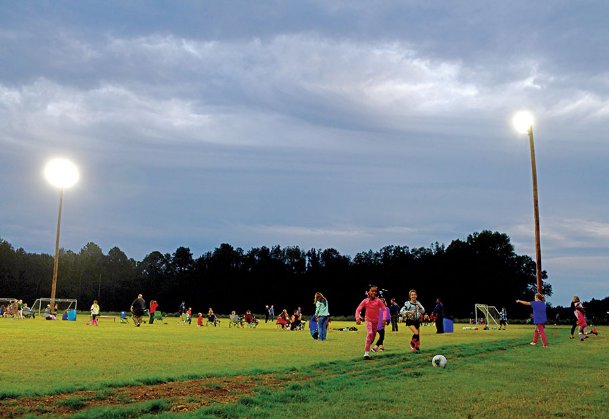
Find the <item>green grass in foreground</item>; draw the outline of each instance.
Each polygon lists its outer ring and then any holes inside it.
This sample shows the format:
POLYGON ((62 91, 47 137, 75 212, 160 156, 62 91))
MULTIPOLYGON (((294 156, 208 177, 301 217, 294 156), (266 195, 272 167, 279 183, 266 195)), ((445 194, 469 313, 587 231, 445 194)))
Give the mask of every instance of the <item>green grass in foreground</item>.
MULTIPOLYGON (((16 321, 0 319, 0 330, 5 342, 20 342, 22 351, 3 351, 0 360, 6 374, 11 373, 10 387, 4 386, 0 398, 67 393, 67 398, 58 403, 75 414, 87 417, 124 417, 150 414, 173 415, 170 401, 161 398, 141 403, 83 408, 86 402, 81 396, 69 396, 77 389, 96 391, 92 399, 104 399, 114 387, 141 384, 151 384, 195 378, 269 374, 278 378, 281 384, 269 386, 262 384, 235 401, 216 403, 187 414, 198 417, 216 416, 231 417, 392 417, 405 415, 418 417, 517 416, 569 416, 606 417, 609 407, 606 353, 609 348, 609 328, 600 328, 601 335, 583 342, 568 339, 568 327, 547 327, 550 349, 527 345, 532 336, 532 326, 512 326, 506 331, 468 331, 456 325, 454 334, 435 335, 431 327, 422 329, 422 354, 413 354, 405 351, 410 335, 402 325, 398 333, 387 332, 386 350, 367 362, 361 359, 365 334, 363 326, 358 332, 330 332, 327 343, 313 341, 308 332, 282 332, 269 324, 253 329, 206 328, 177 325, 174 318, 161 325, 146 325, 140 328, 103 321, 100 327, 87 327, 80 317, 78 322, 16 321), (430 361, 435 353, 443 353, 450 361, 446 369, 432 368, 430 361), (296 375, 289 381, 290 370, 296 375)), ((52 415, 52 406, 45 406, 38 413, 52 415)), ((336 328, 354 324, 334 322, 336 328)))

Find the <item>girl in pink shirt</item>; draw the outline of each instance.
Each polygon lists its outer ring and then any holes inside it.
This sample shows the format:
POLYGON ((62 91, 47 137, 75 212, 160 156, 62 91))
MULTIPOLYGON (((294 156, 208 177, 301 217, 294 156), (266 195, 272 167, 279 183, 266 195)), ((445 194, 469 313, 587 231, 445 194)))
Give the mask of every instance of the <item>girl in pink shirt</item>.
POLYGON ((369 353, 370 347, 376 336, 380 313, 384 313, 386 308, 385 304, 377 297, 378 288, 375 286, 371 286, 368 292, 368 297, 360 303, 355 312, 356 325, 361 325, 361 320, 360 313, 364 308, 366 309, 365 316, 365 320, 367 332, 364 357, 365 361, 370 359, 369 353))

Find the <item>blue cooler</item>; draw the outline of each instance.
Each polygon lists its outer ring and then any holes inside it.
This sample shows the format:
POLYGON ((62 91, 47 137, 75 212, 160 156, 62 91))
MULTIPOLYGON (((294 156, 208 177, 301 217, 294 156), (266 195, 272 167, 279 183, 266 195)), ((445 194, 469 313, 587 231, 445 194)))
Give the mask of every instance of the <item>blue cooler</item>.
POLYGON ((453 333, 454 331, 454 321, 450 319, 446 318, 443 319, 444 332, 447 333, 453 333))
POLYGON ((73 310, 68 310, 68 320, 71 321, 76 321, 77 313, 75 309, 71 309, 73 310))

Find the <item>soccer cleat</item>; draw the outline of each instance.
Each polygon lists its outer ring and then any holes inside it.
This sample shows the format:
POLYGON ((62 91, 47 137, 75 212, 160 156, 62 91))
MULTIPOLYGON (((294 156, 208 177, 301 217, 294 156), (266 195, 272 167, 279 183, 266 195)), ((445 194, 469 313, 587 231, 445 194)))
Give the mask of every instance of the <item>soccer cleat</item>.
POLYGON ((371 348, 372 352, 376 352, 374 353, 378 352, 378 348, 379 347, 375 346, 371 348))
POLYGON ((534 345, 532 346, 536 345, 536 342, 530 342, 530 345, 534 345))
POLYGON ((370 360, 370 357, 368 353, 366 352, 364 355, 364 360, 370 360))
POLYGON ((380 351, 384 351, 384 346, 382 345, 380 345, 378 349, 380 351))

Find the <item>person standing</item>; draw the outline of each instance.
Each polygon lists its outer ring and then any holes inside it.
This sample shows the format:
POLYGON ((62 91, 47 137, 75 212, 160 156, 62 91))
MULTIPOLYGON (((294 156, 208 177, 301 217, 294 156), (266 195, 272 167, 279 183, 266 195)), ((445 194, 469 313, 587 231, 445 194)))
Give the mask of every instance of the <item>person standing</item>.
POLYGON ((156 300, 152 300, 150 301, 149 310, 149 324, 153 324, 154 322, 155 314, 158 306, 158 302, 156 300))
POLYGON ((17 318, 19 319, 23 319, 23 301, 20 299, 17 304, 17 318))
POLYGON ((400 312, 402 314, 406 317, 406 324, 413 333, 410 344, 411 351, 420 351, 420 323, 425 313, 425 310, 421 303, 417 300, 417 291, 413 289, 409 291, 409 300, 406 301, 400 312))
POLYGON ((143 298, 142 294, 138 294, 138 297, 132 302, 131 307, 131 312, 133 316, 133 321, 136 327, 140 327, 141 323, 145 310, 145 301, 143 298))
POLYGON ((578 326, 578 321, 576 308, 579 303, 580 305, 580 300, 578 296, 573 296, 572 299, 570 306, 570 311, 574 314, 571 318, 572 321, 571 326, 570 338, 573 339, 574 337, 574 333, 576 329, 578 326))
POLYGON ((99 316, 100 310, 97 300, 94 300, 92 305, 90 308, 91 315, 92 319, 91 324, 92 325, 98 326, 98 323, 97 316, 99 316))
POLYGON ((265 305, 265 323, 268 323, 270 313, 269 315, 269 309, 270 311, 269 305, 265 305))
POLYGON ((326 341, 327 329, 330 313, 329 314, 328 302, 321 292, 316 292, 314 298, 314 303, 316 307, 315 312, 315 319, 317 320, 318 332, 318 341, 326 341))
POLYGON ((530 344, 532 345, 536 345, 539 337, 541 336, 542 343, 544 348, 547 348, 548 346, 547 340, 545 332, 545 325, 547 321, 546 308, 545 300, 542 294, 536 292, 534 301, 529 302, 521 300, 516 300, 516 303, 519 303, 523 305, 531 306, 533 313, 533 323, 535 324, 535 328, 533 340, 530 344))
POLYGON ((501 311, 499 316, 500 320, 499 325, 499 330, 506 330, 507 321, 508 315, 507 317, 507 312, 505 307, 503 307, 501 311))
POLYGON ((444 307, 439 297, 436 300, 436 304, 432 312, 434 316, 436 328, 436 333, 440 334, 444 333, 444 326, 443 322, 444 318, 444 307))
POLYGON ((370 358, 369 353, 371 344, 376 336, 380 313, 383 312, 386 306, 377 296, 378 288, 375 286, 370 286, 367 295, 368 295, 358 306, 355 312, 355 318, 357 326, 361 324, 361 311, 365 308, 365 322, 367 330, 365 345, 364 359, 369 360, 370 358))
POLYGON ((269 309, 269 318, 271 322, 273 322, 275 317, 274 306, 275 305, 271 305, 269 309))
POLYGON ((399 317, 400 307, 396 302, 395 298, 390 299, 390 314, 391 318, 392 332, 397 332, 398 330, 398 321, 399 317))
POLYGON ((185 323, 185 319, 186 309, 185 301, 182 301, 179 307, 178 313, 181 321, 183 322, 181 323, 185 323))

